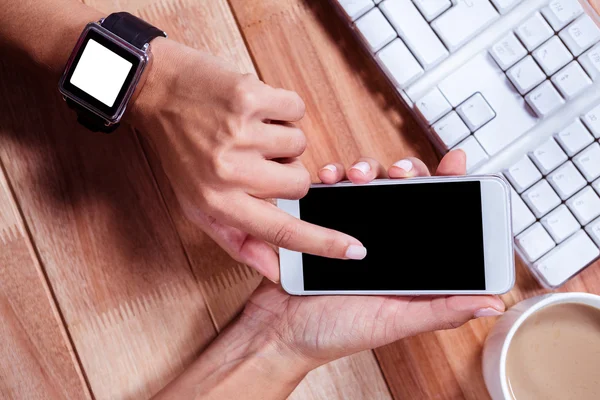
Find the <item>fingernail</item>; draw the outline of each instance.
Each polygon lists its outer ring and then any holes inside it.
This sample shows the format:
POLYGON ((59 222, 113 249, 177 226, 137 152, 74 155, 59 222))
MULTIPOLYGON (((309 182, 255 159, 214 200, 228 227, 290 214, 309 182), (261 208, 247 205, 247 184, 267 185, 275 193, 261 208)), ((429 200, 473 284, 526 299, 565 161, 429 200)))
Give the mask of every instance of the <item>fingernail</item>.
POLYGON ((368 174, 371 169, 370 164, 366 162, 362 161, 363 162, 359 162, 352 166, 351 169, 355 169, 361 172, 366 175, 367 174, 368 174))
POLYGON ((411 171, 413 167, 413 163, 409 160, 405 159, 398 161, 395 163, 393 165, 405 171, 405 172, 409 172, 411 171))
POLYGON ((332 171, 330 172, 336 173, 337 169, 335 165, 331 164, 329 164, 325 166, 321 169, 332 171))
POLYGON ((474 313, 474 317, 477 318, 486 317, 490 317, 499 316, 503 314, 504 313, 493 308, 484 308, 478 310, 474 313))
POLYGON ((366 248, 362 246, 358 245, 350 245, 347 249, 345 254, 346 258, 354 260, 361 260, 366 257, 367 252, 366 248))

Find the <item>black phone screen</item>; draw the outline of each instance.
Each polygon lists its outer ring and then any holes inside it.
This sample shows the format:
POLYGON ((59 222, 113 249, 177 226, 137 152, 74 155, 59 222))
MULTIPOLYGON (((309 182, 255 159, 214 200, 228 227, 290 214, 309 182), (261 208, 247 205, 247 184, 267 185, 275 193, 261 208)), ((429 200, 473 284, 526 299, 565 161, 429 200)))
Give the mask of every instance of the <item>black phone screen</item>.
POLYGON ((360 240, 367 249, 367 256, 361 261, 332 259, 306 254, 302 254, 304 290, 317 291, 356 290, 453 290, 486 290, 484 261, 482 211, 480 181, 465 182, 456 182, 312 188, 300 202, 300 218, 311 223, 344 232, 360 240))

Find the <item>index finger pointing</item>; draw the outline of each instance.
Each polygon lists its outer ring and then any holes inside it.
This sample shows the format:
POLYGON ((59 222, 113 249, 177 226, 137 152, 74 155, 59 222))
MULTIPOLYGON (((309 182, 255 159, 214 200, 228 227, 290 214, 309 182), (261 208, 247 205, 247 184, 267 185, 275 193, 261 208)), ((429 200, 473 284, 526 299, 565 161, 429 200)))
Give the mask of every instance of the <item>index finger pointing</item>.
POLYGON ((341 232, 311 224, 294 217, 266 201, 254 198, 246 198, 234 205, 238 211, 238 218, 229 219, 228 223, 246 231, 251 235, 264 240, 276 246, 291 250, 325 257, 343 259, 363 259, 366 255, 366 250, 358 240, 341 232))

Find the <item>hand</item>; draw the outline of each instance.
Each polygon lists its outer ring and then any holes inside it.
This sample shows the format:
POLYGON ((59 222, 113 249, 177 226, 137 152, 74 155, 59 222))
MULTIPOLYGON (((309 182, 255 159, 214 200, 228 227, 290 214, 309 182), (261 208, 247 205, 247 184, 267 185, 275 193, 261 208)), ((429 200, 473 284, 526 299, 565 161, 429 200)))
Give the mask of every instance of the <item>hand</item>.
MULTIPOLYGON (((363 350, 378 347, 408 336, 427 331, 457 327, 475 317, 500 315, 504 310, 504 303, 497 296, 412 296, 408 297, 390 296, 290 296, 276 285, 264 281, 250 299, 243 313, 243 318, 262 324, 265 330, 271 330, 284 344, 318 365, 363 350)), ((318 173, 323 183, 334 183, 344 179, 345 175, 354 183, 366 183, 377 177, 385 177, 385 171, 377 161, 365 158, 360 160, 345 173, 342 164, 329 164, 318 173)), ((401 178, 430 175, 426 167, 419 159, 409 158, 395 163, 387 172, 390 178, 401 178)), ((448 153, 441 161, 436 175, 461 175, 465 173, 466 156, 461 150, 448 153)))
POLYGON ((242 75, 215 57, 159 37, 152 42, 154 59, 147 81, 133 104, 130 121, 150 139, 186 216, 197 224, 235 259, 256 269, 272 281, 279 281, 279 267, 276 246, 302 252, 337 258, 361 258, 362 244, 348 235, 306 223, 283 212, 264 199, 272 198, 297 199, 305 195, 310 185, 310 175, 297 158, 306 148, 306 139, 302 131, 290 124, 304 117, 305 105, 295 92, 270 87, 251 75, 242 75))

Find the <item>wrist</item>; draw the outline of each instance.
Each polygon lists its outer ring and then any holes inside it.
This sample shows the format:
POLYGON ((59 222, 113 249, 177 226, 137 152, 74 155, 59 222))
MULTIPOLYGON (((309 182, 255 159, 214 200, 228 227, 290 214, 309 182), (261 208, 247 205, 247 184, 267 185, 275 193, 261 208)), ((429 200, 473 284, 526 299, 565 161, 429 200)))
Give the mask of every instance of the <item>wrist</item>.
POLYGON ((259 399, 263 400, 287 398, 305 376, 315 365, 309 360, 293 350, 282 341, 276 330, 257 321, 247 318, 243 314, 215 339, 195 363, 180 376, 166 387, 156 396, 155 400, 190 398, 217 399, 230 398, 259 399))
POLYGON ((288 341, 279 326, 278 321, 274 324, 265 324, 261 321, 250 318, 243 314, 239 320, 239 328, 241 335, 247 335, 247 332, 256 332, 245 353, 250 356, 254 363, 261 368, 267 376, 275 376, 281 381, 298 382, 309 372, 313 369, 317 368, 321 363, 305 355, 292 343, 288 341))
POLYGON ((124 117, 124 121, 142 129, 147 125, 152 125, 151 117, 162 107, 162 103, 169 97, 169 88, 173 88, 176 72, 173 67, 179 64, 173 59, 177 57, 174 47, 178 47, 177 43, 162 37, 158 37, 151 41, 149 50, 151 55, 150 60, 142 77, 128 105, 128 109, 124 117))

